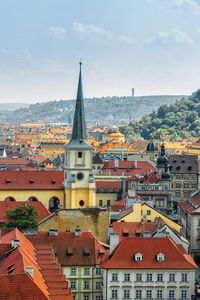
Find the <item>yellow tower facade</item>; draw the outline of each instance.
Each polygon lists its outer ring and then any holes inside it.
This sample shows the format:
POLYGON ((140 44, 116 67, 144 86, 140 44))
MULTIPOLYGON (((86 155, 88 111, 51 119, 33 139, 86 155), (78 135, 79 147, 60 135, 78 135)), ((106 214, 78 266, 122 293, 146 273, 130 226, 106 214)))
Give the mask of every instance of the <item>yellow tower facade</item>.
POLYGON ((64 177, 65 199, 65 207, 68 209, 84 208, 96 206, 96 186, 92 171, 92 147, 88 144, 86 135, 86 131, 84 109, 82 87, 81 66, 80 62, 80 70, 78 87, 75 110, 73 127, 72 136, 70 143, 66 145, 65 150, 64 177))

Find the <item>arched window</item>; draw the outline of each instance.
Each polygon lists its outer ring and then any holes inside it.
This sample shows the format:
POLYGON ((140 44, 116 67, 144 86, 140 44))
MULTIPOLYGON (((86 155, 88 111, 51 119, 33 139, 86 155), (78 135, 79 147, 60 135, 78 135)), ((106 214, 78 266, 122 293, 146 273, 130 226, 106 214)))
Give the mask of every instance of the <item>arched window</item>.
POLYGON ((39 200, 36 198, 36 197, 32 196, 28 198, 27 202, 35 202, 39 200))
POLYGON ((3 201, 10 202, 16 201, 15 198, 11 197, 8 197, 3 201))
POLYGON ((52 197, 49 201, 49 208, 50 212, 52 212, 58 209, 59 208, 59 204, 60 202, 58 198, 56 197, 52 197))

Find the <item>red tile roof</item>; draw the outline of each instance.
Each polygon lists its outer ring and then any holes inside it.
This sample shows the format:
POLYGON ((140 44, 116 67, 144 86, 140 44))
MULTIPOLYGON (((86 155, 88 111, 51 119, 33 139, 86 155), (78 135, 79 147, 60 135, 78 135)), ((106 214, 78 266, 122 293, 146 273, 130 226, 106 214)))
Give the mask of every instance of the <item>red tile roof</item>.
POLYGON ((96 181, 96 192, 106 192, 110 191, 111 192, 121 192, 121 182, 119 181, 96 181))
POLYGON ((42 202, 38 201, 27 202, 19 201, 0 201, 0 222, 6 222, 7 224, 7 220, 5 219, 6 215, 6 210, 9 209, 13 209, 17 207, 17 205, 33 205, 35 208, 39 213, 38 221, 40 221, 44 219, 46 217, 51 214, 48 209, 44 206, 42 202))
POLYGON ((0 275, 1 288, 0 289, 0 299, 3 300, 22 300, 20 299, 29 300, 37 299, 40 300, 44 300, 49 299, 39 288, 28 274, 24 273, 22 274, 14 274, 10 275, 4 274, 5 275, 0 275))
POLYGON ((186 254, 186 252, 183 254, 171 238, 142 238, 131 238, 123 239, 108 259, 101 264, 101 268, 116 269, 193 269, 197 268, 197 266, 191 257, 192 256, 186 254), (163 253, 165 256, 165 262, 157 262, 156 257, 157 253, 163 253), (137 253, 141 253, 143 257, 142 262, 136 262, 134 259, 134 255, 137 253))
POLYGON ((30 162, 31 161, 25 158, 15 158, 17 159, 11 158, 0 158, 0 165, 28 165, 30 162))
POLYGON ((47 189, 54 190, 59 189, 63 189, 64 173, 63 171, 8 171, 0 171, 0 190, 17 190, 26 189, 30 190, 41 189, 39 190, 47 189))
POLYGON ((20 274, 26 273, 26 267, 31 266, 33 267, 33 281, 36 285, 48 299, 57 300, 72 300, 73 296, 71 295, 69 287, 65 277, 62 272, 56 260, 50 245, 40 246, 34 247, 32 243, 17 229, 14 230, 2 236, 1 242, 5 244, 10 244, 13 239, 18 239, 21 245, 16 248, 12 248, 8 251, 6 256, 4 258, 0 263, 1 268, 0 270, 0 274, 20 274))
POLYGON ((142 224, 139 222, 116 222, 112 224, 113 230, 114 233, 119 233, 119 236, 120 240, 124 238, 124 234, 128 234, 128 237, 136 237, 136 235, 141 233, 148 232, 153 235, 156 231, 159 223, 157 222, 146 222, 143 224, 142 224))
POLYGON ((96 239, 92 233, 88 232, 82 232, 80 237, 75 236, 74 232, 58 232, 58 237, 50 237, 47 232, 38 232, 38 236, 26 236, 36 247, 40 245, 47 245, 51 244, 53 248, 56 253, 59 263, 63 266, 72 265, 94 265, 98 264, 103 260, 109 255, 109 245, 104 246, 96 239), (69 247, 73 253, 72 255, 66 255, 66 252, 69 247), (85 248, 89 250, 89 255, 84 255, 85 248), (105 254, 102 256, 98 255, 100 250, 105 254))
POLYGON ((114 160, 106 162, 100 172, 102 174, 121 175, 123 174, 127 176, 137 175, 146 174, 151 171, 156 172, 156 171, 155 167, 148 162, 146 161, 136 161, 138 162, 132 161, 118 161, 118 167, 115 167, 115 161, 114 160))

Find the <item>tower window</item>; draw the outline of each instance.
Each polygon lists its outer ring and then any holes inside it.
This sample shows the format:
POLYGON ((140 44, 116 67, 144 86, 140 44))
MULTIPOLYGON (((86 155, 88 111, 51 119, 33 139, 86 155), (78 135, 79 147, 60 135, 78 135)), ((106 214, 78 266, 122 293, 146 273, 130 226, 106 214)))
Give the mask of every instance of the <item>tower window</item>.
POLYGON ((79 204, 81 207, 84 206, 84 202, 85 201, 81 200, 80 199, 79 204))
POLYGON ((78 158, 82 158, 82 152, 78 152, 78 158))

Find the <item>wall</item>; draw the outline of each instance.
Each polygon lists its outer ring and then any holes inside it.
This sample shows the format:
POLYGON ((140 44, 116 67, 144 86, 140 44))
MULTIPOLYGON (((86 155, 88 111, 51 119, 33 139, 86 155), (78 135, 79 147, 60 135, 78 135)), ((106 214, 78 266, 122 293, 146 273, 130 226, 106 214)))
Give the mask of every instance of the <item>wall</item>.
POLYGON ((82 232, 87 232, 89 228, 96 238, 102 242, 107 243, 108 241, 108 229, 110 221, 110 215, 109 211, 101 209, 95 208, 90 208, 86 209, 76 209, 62 210, 57 213, 53 216, 40 224, 37 231, 49 231, 49 229, 58 229, 58 231, 64 231, 69 230, 73 232, 76 228, 76 224, 80 226, 82 232))

